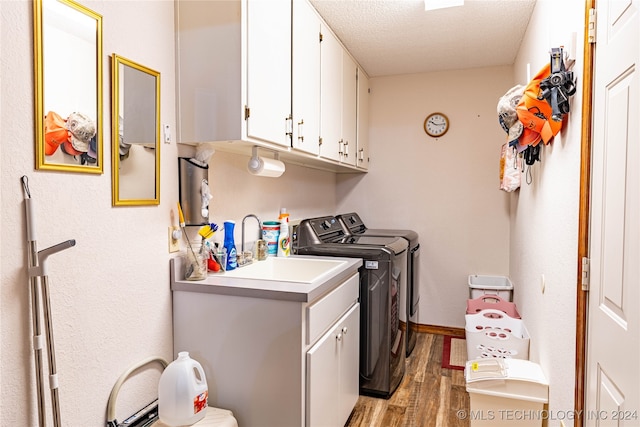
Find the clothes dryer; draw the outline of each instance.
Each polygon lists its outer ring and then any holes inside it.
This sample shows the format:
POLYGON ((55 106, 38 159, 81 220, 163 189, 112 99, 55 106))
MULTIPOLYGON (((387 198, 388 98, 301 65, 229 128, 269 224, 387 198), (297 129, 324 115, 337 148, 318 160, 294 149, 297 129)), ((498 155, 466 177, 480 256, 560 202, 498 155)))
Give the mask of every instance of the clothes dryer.
POLYGON ((339 221, 333 216, 308 219, 301 221, 294 234, 294 251, 301 255, 316 255, 361 258, 363 263, 359 270, 360 282, 360 394, 389 398, 397 388, 404 376, 406 355, 404 332, 400 326, 400 314, 406 309, 401 289, 405 287, 408 245, 406 240, 398 237, 356 236, 348 235, 339 221))

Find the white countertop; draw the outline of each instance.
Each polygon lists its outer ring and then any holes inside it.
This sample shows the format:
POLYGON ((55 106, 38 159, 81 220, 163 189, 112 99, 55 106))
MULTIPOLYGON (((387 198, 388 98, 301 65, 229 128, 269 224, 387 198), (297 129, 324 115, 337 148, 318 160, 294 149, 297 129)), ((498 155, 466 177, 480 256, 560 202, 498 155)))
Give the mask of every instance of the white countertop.
POLYGON ((307 283, 240 278, 226 276, 224 272, 209 273, 206 279, 198 281, 190 281, 184 280, 183 261, 182 257, 177 257, 170 260, 171 289, 175 292, 196 292, 280 300, 306 302, 311 302, 343 282, 357 272, 363 261, 359 258, 302 256, 293 256, 291 257, 336 260, 345 261, 344 265, 334 271, 332 275, 325 275, 313 282, 307 283))

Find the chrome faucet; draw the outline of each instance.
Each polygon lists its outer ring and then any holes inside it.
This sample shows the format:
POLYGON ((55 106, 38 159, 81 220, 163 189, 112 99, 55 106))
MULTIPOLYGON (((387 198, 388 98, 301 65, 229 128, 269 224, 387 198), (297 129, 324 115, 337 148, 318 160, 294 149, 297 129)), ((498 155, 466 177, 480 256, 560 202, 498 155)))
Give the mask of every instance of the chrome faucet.
POLYGON ((241 232, 241 240, 242 238, 241 246, 241 250, 244 255, 245 249, 245 220, 248 218, 255 218, 258 224, 258 239, 261 239, 261 232, 262 224, 258 217, 254 214, 249 214, 244 217, 242 221, 241 232))

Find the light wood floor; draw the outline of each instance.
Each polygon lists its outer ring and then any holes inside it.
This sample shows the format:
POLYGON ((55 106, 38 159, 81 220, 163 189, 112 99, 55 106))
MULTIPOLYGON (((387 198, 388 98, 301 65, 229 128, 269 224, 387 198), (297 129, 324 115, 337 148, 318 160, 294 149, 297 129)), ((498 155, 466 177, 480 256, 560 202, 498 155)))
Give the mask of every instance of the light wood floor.
POLYGON ((469 421, 465 418, 469 410, 469 396, 465 389, 464 371, 459 370, 445 369, 441 368, 444 336, 427 333, 418 333, 416 346, 407 361, 406 370, 403 380, 394 394, 388 400, 362 396, 361 395, 345 427, 469 427, 469 421))

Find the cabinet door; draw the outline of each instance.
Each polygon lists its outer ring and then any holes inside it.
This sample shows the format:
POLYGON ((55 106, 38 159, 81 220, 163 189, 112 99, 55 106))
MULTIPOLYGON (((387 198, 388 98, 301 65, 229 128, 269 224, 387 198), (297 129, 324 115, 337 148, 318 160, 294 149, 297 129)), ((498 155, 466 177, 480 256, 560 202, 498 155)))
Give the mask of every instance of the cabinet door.
POLYGON ((342 325, 338 324, 318 340, 318 342, 307 352, 306 423, 307 427, 338 426, 340 413, 338 396, 340 376, 339 353, 342 336, 340 330, 342 325))
POLYGON ((321 23, 320 18, 307 0, 293 0, 293 8, 292 59, 293 63, 292 82, 292 109, 293 127, 292 146, 297 149, 314 154, 319 154, 320 119, 320 41, 321 23))
POLYGON ((357 153, 356 129, 357 115, 357 66, 355 62, 346 50, 343 50, 342 73, 342 91, 341 96, 342 100, 341 131, 341 136, 343 143, 340 160, 345 163, 354 166, 356 165, 357 153))
POLYGON ((307 427, 320 426, 337 426, 345 424, 359 397, 359 378, 360 304, 355 304, 307 353, 307 390, 306 402, 307 413, 307 427))
POLYGON ((248 137, 290 147, 290 137, 287 133, 290 128, 291 102, 291 0, 245 0, 247 9, 247 22, 245 23, 247 32, 247 66, 246 99, 250 114, 246 123, 248 137))
POLYGON ((343 48, 334 34, 323 23, 322 28, 321 57, 321 120, 320 131, 322 142, 320 149, 320 156, 339 161, 342 148, 341 134, 342 98, 342 80, 343 74, 342 70, 343 48))
POLYGON ((357 402, 359 395, 359 354, 360 332, 359 328, 360 324, 360 305, 356 304, 345 316, 340 324, 340 331, 342 334, 342 339, 340 343, 340 394, 339 405, 340 418, 337 425, 344 426, 357 402))
POLYGON ((357 144, 357 160, 356 167, 364 169, 368 169, 369 159, 369 101, 369 78, 359 67, 358 72, 358 87, 357 110, 357 128, 356 132, 357 144))

